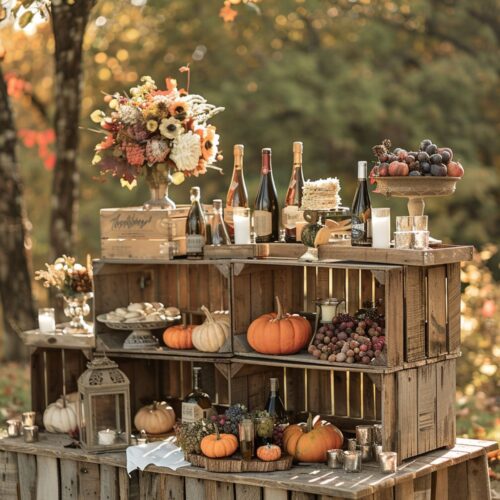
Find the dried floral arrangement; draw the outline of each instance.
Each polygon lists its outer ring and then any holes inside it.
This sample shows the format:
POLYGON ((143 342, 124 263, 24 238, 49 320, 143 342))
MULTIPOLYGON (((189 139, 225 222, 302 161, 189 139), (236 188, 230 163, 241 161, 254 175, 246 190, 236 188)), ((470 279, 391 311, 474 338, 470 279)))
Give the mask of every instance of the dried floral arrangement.
POLYGON ((87 260, 86 267, 78 263, 74 257, 64 255, 61 257, 57 258, 53 264, 45 264, 47 270, 40 270, 35 272, 35 280, 43 280, 43 286, 47 288, 56 288, 65 296, 72 296, 83 293, 88 293, 92 291, 92 268, 90 256, 87 256, 87 260))
POLYGON ((166 79, 166 90, 159 90, 151 76, 142 76, 140 85, 130 89, 130 95, 117 93, 105 96, 105 100, 111 111, 107 114, 101 110, 95 110, 90 117, 104 129, 96 131, 106 134, 104 140, 97 144, 93 164, 98 165, 102 174, 110 174, 120 179, 122 185, 132 189, 137 183, 137 178, 143 175, 151 186, 159 185, 169 176, 174 185, 182 183, 186 177, 204 175, 208 168, 217 168, 212 165, 223 157, 218 150, 219 136, 216 132, 216 127, 208 123, 210 119, 225 109, 208 103, 201 95, 189 94, 190 69, 187 65, 179 69, 187 74, 187 90, 177 87, 177 80, 170 78, 166 79))

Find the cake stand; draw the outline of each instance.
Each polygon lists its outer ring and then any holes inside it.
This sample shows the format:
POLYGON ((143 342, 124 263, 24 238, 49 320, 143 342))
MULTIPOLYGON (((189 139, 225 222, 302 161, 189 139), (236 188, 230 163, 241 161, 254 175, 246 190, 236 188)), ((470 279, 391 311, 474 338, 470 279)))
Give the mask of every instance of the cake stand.
POLYGON ((99 322, 103 323, 109 328, 115 330, 129 331, 131 332, 124 341, 123 348, 126 349, 133 349, 156 348, 159 344, 157 338, 152 334, 151 330, 160 329, 164 329, 181 319, 181 315, 175 316, 165 316, 165 319, 157 321, 139 321, 131 323, 119 322, 112 322, 107 320, 107 314, 101 314, 96 318, 99 322))
MULTIPOLYGON (((408 211, 410 216, 419 216, 424 215, 425 203, 425 198, 436 197, 440 197, 452 195, 456 189, 456 183, 461 179, 457 177, 411 176, 404 176, 396 177, 387 176, 383 177, 375 177, 377 187, 374 192, 389 197, 391 196, 396 197, 408 198, 408 211)), ((441 243, 441 240, 430 238, 430 242, 434 244, 441 243)))

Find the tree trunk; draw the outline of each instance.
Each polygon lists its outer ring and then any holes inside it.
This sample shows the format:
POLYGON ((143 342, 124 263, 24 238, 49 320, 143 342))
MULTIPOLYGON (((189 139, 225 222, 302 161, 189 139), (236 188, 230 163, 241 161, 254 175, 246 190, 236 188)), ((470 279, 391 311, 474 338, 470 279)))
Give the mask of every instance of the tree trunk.
POLYGON ((31 276, 25 245, 25 228, 23 218, 24 213, 22 201, 23 192, 16 156, 16 133, 13 116, 2 71, 0 65, 0 300, 3 312, 4 327, 3 342, 3 358, 7 360, 18 360, 26 356, 26 351, 16 331, 34 328, 35 324, 35 311, 31 287, 31 276))
POLYGON ((54 170, 51 207, 50 238, 52 258, 65 254, 72 254, 77 216, 79 187, 79 174, 77 166, 78 130, 81 97, 82 77, 82 48, 84 35, 90 11, 95 4, 95 0, 79 0, 71 5, 67 2, 52 2, 52 23, 55 42, 55 90, 54 94, 56 105, 54 126, 56 134, 56 164, 54 170))

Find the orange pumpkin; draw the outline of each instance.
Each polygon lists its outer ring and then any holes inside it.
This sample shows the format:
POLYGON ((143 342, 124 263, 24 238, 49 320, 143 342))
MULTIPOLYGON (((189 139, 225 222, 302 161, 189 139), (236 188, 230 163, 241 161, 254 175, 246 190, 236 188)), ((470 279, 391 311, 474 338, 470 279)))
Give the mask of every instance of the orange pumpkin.
POLYGON ((175 325, 166 329, 163 334, 163 338, 164 342, 169 348, 174 349, 193 349, 192 336, 192 332, 196 325, 175 325))
POLYGON ((234 434, 220 434, 216 428, 216 433, 206 436, 201 440, 200 447, 201 450, 204 455, 210 458, 222 458, 230 456, 238 449, 238 440, 234 434))
POLYGON ((259 459, 266 462, 279 460, 281 457, 281 448, 276 445, 266 444, 268 445, 261 446, 257 449, 256 454, 259 459))
POLYGON ((325 462, 327 458, 327 451, 331 449, 338 449, 342 448, 343 440, 343 435, 339 429, 331 423, 321 420, 319 416, 315 417, 314 422, 310 413, 307 422, 288 426, 283 433, 283 448, 299 462, 325 462))
POLYGON ((247 339, 251 347, 256 351, 260 353, 282 355, 297 353, 309 343, 312 332, 311 326, 308 320, 301 316, 297 315, 284 314, 280 300, 276 296, 277 313, 271 313, 265 314, 254 320, 250 325, 247 332, 247 339))

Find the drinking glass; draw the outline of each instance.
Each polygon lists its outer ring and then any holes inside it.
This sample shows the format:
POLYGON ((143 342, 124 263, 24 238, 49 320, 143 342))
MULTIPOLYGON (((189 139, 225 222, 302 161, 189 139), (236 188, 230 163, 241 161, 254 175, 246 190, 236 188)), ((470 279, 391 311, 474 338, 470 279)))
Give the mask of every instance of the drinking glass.
POLYGON ((254 422, 250 419, 243 419, 239 424, 239 436, 240 450, 243 460, 251 460, 254 454, 254 441, 255 435, 254 422))

